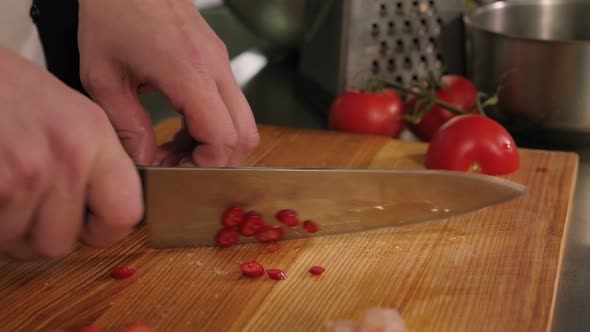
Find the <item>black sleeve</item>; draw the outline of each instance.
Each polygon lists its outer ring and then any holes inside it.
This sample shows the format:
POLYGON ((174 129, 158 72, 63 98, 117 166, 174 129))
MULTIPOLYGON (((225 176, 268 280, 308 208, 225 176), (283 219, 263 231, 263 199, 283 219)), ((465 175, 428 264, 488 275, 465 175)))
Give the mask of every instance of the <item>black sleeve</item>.
POLYGON ((77 40, 78 16, 78 0, 34 0, 30 12, 31 17, 37 28, 45 57, 48 70, 66 84, 72 88, 81 92, 87 95, 80 81, 79 68, 79 54, 77 40))

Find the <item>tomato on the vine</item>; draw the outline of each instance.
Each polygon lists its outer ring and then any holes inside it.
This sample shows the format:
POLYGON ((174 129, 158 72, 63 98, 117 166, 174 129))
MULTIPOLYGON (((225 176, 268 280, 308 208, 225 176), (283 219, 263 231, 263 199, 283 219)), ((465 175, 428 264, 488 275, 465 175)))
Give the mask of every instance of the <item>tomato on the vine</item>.
POLYGON ((426 156, 425 165, 428 168, 460 171, 475 172, 491 175, 502 175, 512 173, 520 167, 520 162, 518 149, 512 137, 504 127, 489 117, 477 114, 467 114, 455 117, 445 123, 434 135, 428 147, 426 156))
MULTIPOLYGON (((471 112, 476 111, 475 107, 478 93, 478 91, 473 83, 468 79, 459 75, 445 75, 441 77, 441 87, 435 91, 435 98, 465 112, 471 112)), ((424 141, 430 141, 438 129, 445 123, 456 115, 443 107, 438 105, 433 105, 422 117, 419 122, 410 126, 413 133, 418 137, 424 141)), ((415 114, 424 111, 425 103, 420 104, 416 110, 414 106, 417 100, 416 96, 411 96, 407 102, 406 109, 409 114, 415 114)))
POLYGON ((397 138, 400 134, 404 127, 404 118, 405 106, 402 99, 399 94, 394 91, 386 88, 385 90, 378 92, 347 91, 338 96, 331 106, 329 117, 329 125, 331 129, 356 133, 387 136, 397 138))

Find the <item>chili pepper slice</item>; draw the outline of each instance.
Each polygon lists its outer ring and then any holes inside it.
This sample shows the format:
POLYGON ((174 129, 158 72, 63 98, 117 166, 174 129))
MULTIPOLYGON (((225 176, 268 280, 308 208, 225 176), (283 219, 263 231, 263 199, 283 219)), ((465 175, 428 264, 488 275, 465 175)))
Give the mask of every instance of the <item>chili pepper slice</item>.
POLYGON ((263 226, 255 235, 256 239, 261 242, 264 243, 280 241, 283 237, 283 231, 281 228, 274 226, 263 226))
POLYGON ((242 223, 245 213, 243 209, 239 207, 231 207, 225 211, 222 217, 222 223, 225 227, 230 228, 236 227, 240 225, 242 223))
POLYGON ((232 229, 222 229, 217 233, 216 237, 216 241, 219 246, 224 247, 229 247, 237 243, 239 239, 239 233, 236 231, 232 229))
POLYGON ((265 270, 261 264, 255 261, 251 261, 253 262, 248 262, 240 264, 240 270, 242 274, 248 277, 260 277, 265 274, 265 270))
POLYGON ((287 277, 285 273, 282 270, 278 269, 269 269, 266 271, 269 277, 274 280, 283 280, 287 279, 287 277))
POLYGON ((127 267, 121 266, 119 266, 114 268, 111 272, 111 276, 116 279, 125 279, 129 278, 133 276, 135 272, 135 270, 127 267))

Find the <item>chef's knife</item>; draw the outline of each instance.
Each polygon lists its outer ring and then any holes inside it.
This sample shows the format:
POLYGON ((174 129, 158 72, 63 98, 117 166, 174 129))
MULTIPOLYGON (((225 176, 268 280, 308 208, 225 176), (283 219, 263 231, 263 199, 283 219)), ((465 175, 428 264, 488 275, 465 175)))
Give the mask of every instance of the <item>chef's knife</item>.
MULTIPOLYGON (((525 186, 499 177, 450 171, 373 169, 297 169, 275 168, 192 168, 140 167, 140 172, 144 188, 145 200, 145 220, 151 229, 152 246, 159 248, 174 247, 208 246, 215 244, 214 237, 222 226, 221 217, 225 209, 231 206, 241 206, 245 209, 259 211, 269 224, 279 223, 275 220, 276 211, 288 208, 297 211, 301 220, 310 219, 319 225, 320 232, 310 234, 299 228, 287 229, 284 239, 291 239, 365 231, 441 219, 490 207, 516 198, 526 193, 525 186)), ((242 236, 241 242, 252 241, 242 236)))

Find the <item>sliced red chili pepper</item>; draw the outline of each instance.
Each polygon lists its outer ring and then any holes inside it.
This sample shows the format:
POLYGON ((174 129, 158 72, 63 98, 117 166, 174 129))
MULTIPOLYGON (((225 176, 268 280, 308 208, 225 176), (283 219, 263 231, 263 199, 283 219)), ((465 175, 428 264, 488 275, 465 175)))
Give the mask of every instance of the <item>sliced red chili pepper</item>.
POLYGON ((272 226, 263 226, 255 235, 256 239, 261 242, 264 243, 280 241, 283 237, 283 231, 280 227, 272 226))
POLYGON ((264 222, 261 215, 255 213, 250 214, 246 214, 240 228, 240 233, 245 236, 252 236, 256 234, 260 229, 264 227, 264 222))
POLYGON ((135 272, 135 270, 127 267, 119 266, 120 267, 115 267, 111 272, 111 276, 116 279, 125 279, 129 278, 133 276, 135 272))
POLYGON ((101 329, 97 327, 93 326, 85 326, 87 327, 83 327, 79 329, 78 328, 78 332, 101 332, 101 329))
POLYGON ((321 275, 324 271, 325 273, 325 268, 320 266, 312 266, 309 270, 309 272, 313 275, 321 275))
POLYGON ((278 212, 275 217, 280 221, 289 227, 295 227, 299 225, 299 220, 296 212, 290 209, 283 209, 278 212))
POLYGON ((239 207, 231 207, 225 211, 222 217, 222 224, 226 227, 231 228, 239 226, 242 222, 245 213, 243 209, 239 207))
POLYGON ((216 237, 216 241, 219 246, 224 247, 229 247, 237 243, 239 239, 239 233, 236 231, 232 229, 222 229, 217 233, 216 237))
POLYGON ((287 279, 287 277, 285 273, 282 270, 278 269, 269 269, 266 271, 269 277, 274 280, 283 280, 287 279))
POLYGON ((270 244, 268 247, 268 250, 272 253, 278 252, 279 248, 278 246, 274 244, 270 244))
POLYGON ((132 324, 124 329, 123 332, 150 332, 152 331, 150 327, 146 324, 142 322, 136 322, 132 324))
POLYGON ((303 227, 307 233, 313 233, 317 232, 319 228, 317 224, 311 220, 307 220, 303 222, 303 227))
POLYGON ((240 264, 240 270, 242 274, 248 277, 260 277, 264 275, 265 271, 263 267, 260 263, 254 261, 240 264))

